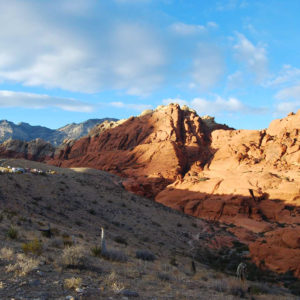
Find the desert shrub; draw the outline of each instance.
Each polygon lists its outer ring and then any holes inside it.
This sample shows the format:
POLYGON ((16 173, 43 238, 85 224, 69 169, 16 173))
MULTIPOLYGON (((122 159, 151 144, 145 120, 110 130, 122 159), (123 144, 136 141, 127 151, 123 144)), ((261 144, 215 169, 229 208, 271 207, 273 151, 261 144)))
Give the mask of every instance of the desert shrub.
POLYGON ((93 209, 89 209, 88 212, 92 215, 96 215, 96 211, 93 209))
POLYGON ((64 246, 67 247, 71 247, 73 245, 73 241, 71 237, 67 234, 63 234, 62 237, 64 246))
POLYGON ((103 253, 101 253, 101 257, 103 257, 105 259, 118 262, 127 262, 128 258, 124 252, 112 249, 108 249, 110 250, 107 250, 103 253))
POLYGON ((210 285, 210 287, 218 292, 222 293, 227 292, 228 288, 228 284, 225 280, 221 279, 217 280, 213 280, 210 285))
POLYGON ((18 233, 17 229, 11 226, 8 231, 7 234, 7 236, 11 239, 16 239, 18 237, 18 233))
POLYGON ((120 244, 123 244, 127 246, 128 245, 126 239, 121 236, 116 236, 114 239, 114 241, 120 244))
POLYGON ((30 252, 31 253, 35 255, 40 255, 42 252, 42 244, 37 238, 32 241, 30 241, 27 243, 23 243, 22 245, 22 249, 27 256, 30 252))
POLYGON ((269 286, 263 283, 252 283, 254 284, 250 284, 248 290, 251 295, 268 294, 273 294, 274 292, 269 286))
POLYGON ((0 252, 0 259, 10 260, 12 259, 14 255, 14 251, 10 248, 5 247, 1 249, 0 252))
POLYGON ((177 257, 172 256, 169 261, 170 264, 176 267, 178 266, 178 264, 176 258, 177 257))
POLYGON ((82 279, 80 278, 73 277, 71 278, 65 279, 64 282, 64 287, 69 289, 73 289, 80 288, 80 287, 82 283, 82 279))
POLYGON ((52 247, 57 248, 63 248, 64 246, 63 240, 59 238, 54 238, 53 240, 52 238, 51 245, 52 247))
POLYGON ((147 261, 154 261, 156 258, 154 254, 148 250, 139 250, 137 251, 136 252, 136 258, 141 259, 147 261))
POLYGON ((62 263, 65 267, 76 267, 84 265, 85 257, 85 251, 83 247, 81 246, 72 246, 64 249, 63 252, 61 259, 62 263))
POLYGON ((158 272, 157 275, 158 279, 160 279, 162 281, 170 281, 171 279, 170 275, 168 273, 164 272, 158 272))
POLYGON ((117 294, 121 293, 125 288, 124 284, 122 283, 116 274, 115 271, 113 271, 105 278, 104 283, 104 284, 114 292, 117 294))
POLYGON ((77 226, 82 226, 83 225, 82 221, 78 220, 76 220, 75 223, 77 226))
POLYGON ((230 278, 227 280, 228 284, 228 293, 232 295, 237 296, 241 298, 244 298, 246 293, 245 286, 244 287, 240 280, 234 278, 230 279, 230 278))
POLYGON ((26 275, 37 268, 40 262, 38 259, 36 259, 28 257, 23 254, 18 254, 17 257, 15 264, 11 264, 6 267, 6 272, 14 272, 16 276, 17 275, 20 276, 25 276, 26 275))
POLYGON ((98 257, 102 256, 101 255, 101 247, 97 246, 95 246, 91 248, 91 252, 93 256, 98 257))

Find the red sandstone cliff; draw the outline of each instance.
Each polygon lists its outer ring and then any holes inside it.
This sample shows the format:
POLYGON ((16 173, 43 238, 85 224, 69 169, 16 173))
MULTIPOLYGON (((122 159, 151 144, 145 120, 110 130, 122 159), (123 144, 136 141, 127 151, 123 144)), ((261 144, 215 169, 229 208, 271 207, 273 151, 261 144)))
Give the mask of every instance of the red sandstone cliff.
POLYGON ((167 187, 156 196, 156 201, 194 216, 235 225, 231 231, 249 245, 251 258, 259 265, 280 273, 292 270, 296 276, 300 277, 300 144, 299 137, 300 119, 300 111, 296 114, 292 114, 281 120, 276 120, 272 122, 267 130, 217 130, 212 132, 210 148, 214 153, 211 160, 200 173, 190 171, 183 177, 167 187), (264 266, 260 263, 264 261, 264 266))
POLYGON ((187 171, 191 169, 201 170, 211 155, 209 148, 209 129, 196 113, 187 109, 183 111, 177 104, 162 107, 141 116, 130 118, 116 127, 102 131, 97 134, 93 131, 93 135, 80 140, 62 150, 50 163, 63 167, 78 166, 92 167, 112 172, 129 179, 123 183, 128 190, 150 197, 154 196, 178 178, 182 178, 187 171))

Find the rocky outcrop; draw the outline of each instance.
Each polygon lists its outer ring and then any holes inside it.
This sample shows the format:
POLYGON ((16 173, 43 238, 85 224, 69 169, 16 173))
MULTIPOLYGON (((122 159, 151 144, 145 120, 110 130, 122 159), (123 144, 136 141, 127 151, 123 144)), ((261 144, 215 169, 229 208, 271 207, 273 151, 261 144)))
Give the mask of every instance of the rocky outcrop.
POLYGON ((49 163, 65 167, 74 166, 80 166, 93 167, 112 172, 127 178, 123 185, 129 190, 150 197, 154 196, 166 186, 184 175, 191 168, 201 170, 210 157, 210 152, 207 146, 209 142, 209 129, 195 112, 181 109, 179 105, 175 104, 167 106, 163 106, 138 117, 132 117, 117 124, 107 124, 112 128, 102 131, 105 124, 98 126, 99 132, 94 131, 88 137, 80 139, 73 146, 68 146, 62 151, 49 163))
POLYGON ((300 117, 300 111, 296 114, 292 114, 281 120, 276 120, 272 122, 267 130, 216 130, 211 133, 211 142, 210 147, 214 155, 201 172, 190 171, 182 178, 177 180, 158 194, 155 199, 158 202, 191 215, 223 223, 232 224, 235 228, 231 231, 249 245, 251 258, 259 265, 264 262, 266 268, 282 273, 292 270, 299 278, 300 250, 299 243, 295 238, 299 232, 300 226, 300 143, 299 139, 300 117))
POLYGON ((16 140, 9 140, 0 145, 0 157, 11 158, 23 158, 38 161, 42 161, 50 159, 54 156, 55 148, 51 144, 44 141, 40 139, 35 139, 34 141, 28 142, 16 140))
POLYGON ((61 144, 65 139, 77 139, 82 137, 88 134, 91 129, 98 124, 106 121, 111 122, 117 121, 117 119, 109 118, 103 119, 91 119, 81 123, 75 123, 69 124, 63 127, 54 130, 46 127, 40 126, 33 126, 27 123, 22 122, 18 124, 4 120, 0 121, 0 144, 10 139, 18 140, 23 141, 31 141, 37 139, 37 138, 42 139, 56 146, 61 144))

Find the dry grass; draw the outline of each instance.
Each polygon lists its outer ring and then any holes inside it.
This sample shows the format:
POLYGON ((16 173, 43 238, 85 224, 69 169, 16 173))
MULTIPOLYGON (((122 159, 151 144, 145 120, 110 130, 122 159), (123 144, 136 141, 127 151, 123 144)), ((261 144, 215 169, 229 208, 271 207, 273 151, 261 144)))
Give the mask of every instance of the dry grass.
POLYGON ((17 229, 11 226, 8 231, 7 234, 7 236, 11 239, 17 239, 18 235, 18 233, 17 229))
POLYGON ((22 249, 26 255, 30 254, 31 253, 35 255, 41 255, 43 247, 42 248, 42 244, 38 239, 34 239, 34 240, 27 243, 22 244, 22 249))
POLYGON ((64 280, 64 287, 68 289, 73 289, 75 290, 76 288, 80 288, 82 283, 82 279, 78 277, 71 277, 73 278, 68 278, 64 280))
POLYGON ((101 257, 105 258, 105 259, 117 262, 127 262, 128 260, 128 258, 124 252, 118 250, 112 249, 108 249, 110 250, 107 250, 103 253, 101 253, 101 257))
POLYGON ((136 258, 141 259, 147 261, 154 261, 156 258, 154 254, 148 250, 139 250, 137 251, 136 252, 136 258))
POLYGON ((115 271, 112 271, 105 279, 104 283, 106 287, 107 287, 113 291, 114 293, 118 294, 122 292, 125 288, 125 286, 124 284, 117 275, 115 271))
POLYGON ((24 276, 26 275, 38 267, 40 262, 38 259, 30 258, 23 254, 17 254, 15 263, 14 264, 10 264, 7 266, 6 267, 6 272, 14 272, 15 275, 20 276, 24 276))
POLYGON ((5 247, 1 249, 0 252, 0 259, 8 260, 12 260, 14 256, 14 251, 10 248, 5 247))
POLYGON ((75 245, 77 246, 73 246, 65 248, 63 251, 61 259, 62 265, 66 267, 71 267, 80 266, 84 265, 86 256, 85 249, 84 247, 80 245, 75 245))

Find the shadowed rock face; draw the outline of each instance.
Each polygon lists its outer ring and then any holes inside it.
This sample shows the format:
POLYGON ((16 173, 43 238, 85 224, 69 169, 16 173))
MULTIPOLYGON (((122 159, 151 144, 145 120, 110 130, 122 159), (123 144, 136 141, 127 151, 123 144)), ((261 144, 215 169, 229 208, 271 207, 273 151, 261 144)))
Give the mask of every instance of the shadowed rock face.
POLYGON ((39 161, 43 161, 52 158, 55 152, 55 148, 51 144, 40 139, 35 139, 34 141, 28 142, 16 140, 10 140, 6 141, 2 144, 0 144, 0 157, 19 158, 23 158, 31 160, 39 161))

